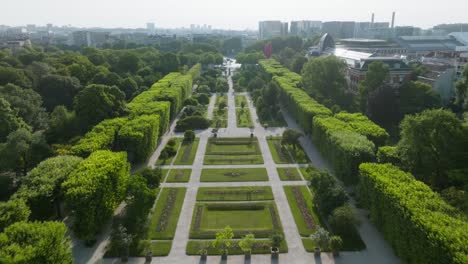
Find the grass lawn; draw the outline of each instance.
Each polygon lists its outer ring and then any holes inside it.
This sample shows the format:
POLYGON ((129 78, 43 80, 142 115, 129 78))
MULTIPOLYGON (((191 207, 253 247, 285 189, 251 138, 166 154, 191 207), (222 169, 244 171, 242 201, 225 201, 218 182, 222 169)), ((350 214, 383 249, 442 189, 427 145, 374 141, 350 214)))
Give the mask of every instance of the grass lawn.
MULTIPOLYGON (((172 241, 151 241, 151 251, 154 257, 155 256, 165 256, 169 255, 172 245, 172 241)), ((144 257, 146 256, 142 256, 140 257, 144 257)))
POLYGON ((281 144, 281 137, 269 137, 267 141, 275 163, 280 164, 291 164, 296 163, 301 164, 305 164, 310 162, 307 156, 301 146, 298 146, 295 150, 291 145, 283 146, 281 144))
POLYGON ((200 182, 242 182, 263 181, 268 181, 268 176, 267 172, 265 168, 238 168, 236 169, 203 169, 201 173, 200 182))
POLYGON ((194 161, 198 146, 199 142, 199 138, 194 138, 196 139, 192 142, 183 142, 174 162, 174 165, 192 165, 194 161))
POLYGON ((186 191, 186 188, 163 188, 161 192, 160 196, 154 209, 150 216, 148 228, 148 238, 154 240, 168 240, 173 239, 177 225, 178 220, 183 203, 186 191))
POLYGON ((240 127, 250 127, 254 126, 251 116, 249 108, 243 108, 245 109, 239 108, 236 109, 236 114, 237 126, 240 127))
POLYGON ((320 221, 318 216, 314 210, 312 198, 306 186, 284 186, 284 190, 297 226, 301 236, 308 236, 315 232, 316 228, 321 225, 320 221))
MULTIPOLYGON (((200 255, 200 250, 202 247, 203 243, 208 243, 210 246, 207 251, 208 251, 208 255, 221 255, 221 251, 217 249, 212 247, 213 240, 203 240, 205 241, 197 240, 189 240, 187 245, 186 252, 187 255, 200 255)), ((271 254, 271 245, 270 240, 266 239, 256 239, 252 250, 252 254, 271 254)), ((244 254, 238 244, 240 240, 231 240, 231 247, 228 251, 229 255, 242 255, 244 254)), ((287 244, 285 240, 283 240, 280 246, 280 253, 288 253, 288 248, 287 244)))
POLYGON ((244 102, 244 106, 247 107, 248 107, 248 103, 247 98, 245 95, 236 95, 235 98, 235 106, 238 107, 242 107, 242 102, 244 102))
POLYGON ((206 151, 206 156, 204 160, 204 165, 218 165, 241 164, 263 164, 263 160, 259 146, 257 138, 209 138, 206 151))
MULTIPOLYGON (((166 179, 166 182, 170 183, 187 182, 189 181, 192 169, 171 169, 166 179)), ((163 172, 164 177, 166 175, 168 170, 167 169, 163 170, 163 172)))
POLYGON ((281 223, 278 215, 276 207, 274 202, 260 202, 238 203, 227 202, 225 203, 197 203, 195 207, 191 227, 190 238, 209 239, 214 238, 216 233, 229 225, 234 231, 234 236, 238 238, 250 233, 254 234, 257 238, 266 238, 270 236, 272 232, 278 232, 282 233, 281 223))
POLYGON ((217 108, 216 107, 213 111, 213 118, 212 127, 215 127, 226 128, 228 123, 228 112, 227 108, 220 110, 217 108))
MULTIPOLYGON (((311 238, 302 238, 302 242, 304 247, 307 252, 315 252, 315 242, 310 239, 311 238)), ((321 251, 326 252, 327 252, 327 249, 321 249, 321 251)))
POLYGON ((277 168, 278 173, 281 180, 284 181, 301 181, 302 179, 297 169, 298 168, 277 168))
POLYGON ((198 189, 197 197, 197 201, 249 201, 270 200, 274 200, 271 187, 267 186, 261 187, 202 187, 198 189))
MULTIPOLYGON (((155 164, 155 165, 159 166, 164 165, 170 165, 176 156, 172 156, 174 157, 168 157, 170 158, 163 160, 165 159, 158 158, 158 159, 155 164)), ((182 139, 180 138, 170 138, 173 139, 177 142, 176 143, 175 149, 177 150, 179 147, 182 141, 182 139)))

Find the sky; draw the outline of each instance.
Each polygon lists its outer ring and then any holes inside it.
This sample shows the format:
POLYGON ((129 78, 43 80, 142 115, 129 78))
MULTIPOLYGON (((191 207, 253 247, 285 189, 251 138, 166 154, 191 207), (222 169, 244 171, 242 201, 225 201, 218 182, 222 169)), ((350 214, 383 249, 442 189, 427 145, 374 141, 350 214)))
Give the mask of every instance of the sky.
POLYGON ((432 0, 312 0, 160 0, 4 0, 0 0, 0 25, 21 26, 28 24, 44 25, 50 23, 57 25, 70 25, 80 27, 121 27, 130 28, 145 27, 147 22, 154 22, 157 28, 169 28, 188 27, 192 24, 204 24, 211 25, 215 28, 230 29, 258 29, 258 21, 265 20, 281 20, 287 22, 292 20, 353 21, 370 21, 371 13, 375 12, 376 22, 390 22, 392 11, 396 12, 396 26, 413 25, 425 28, 429 28, 436 24, 468 22, 468 0, 452 0, 438 1, 435 5, 432 0))

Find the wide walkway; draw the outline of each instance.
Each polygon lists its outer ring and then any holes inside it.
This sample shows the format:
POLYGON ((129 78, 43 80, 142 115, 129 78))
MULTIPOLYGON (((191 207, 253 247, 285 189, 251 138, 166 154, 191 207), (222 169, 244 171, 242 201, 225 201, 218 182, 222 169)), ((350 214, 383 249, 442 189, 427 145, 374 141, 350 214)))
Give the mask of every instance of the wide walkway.
MULTIPOLYGON (((361 235, 367 246, 366 250, 359 252, 343 252, 340 257, 335 258, 330 254, 322 253, 320 257, 314 257, 312 253, 307 253, 304 249, 285 194, 282 186, 289 185, 307 185, 306 181, 280 181, 277 171, 277 167, 300 167, 305 165, 291 164, 275 164, 267 143, 267 137, 273 135, 281 135, 285 128, 271 128, 265 129, 260 125, 255 108, 249 95, 242 93, 248 96, 248 107, 251 113, 254 124, 254 134, 258 139, 264 162, 260 165, 203 165, 206 147, 208 139, 211 135, 211 129, 195 132, 200 139, 194 164, 190 166, 182 166, 170 165, 162 167, 167 169, 192 168, 192 174, 188 183, 162 183, 160 187, 186 187, 187 191, 177 227, 170 254, 166 257, 154 257, 152 263, 184 264, 189 263, 202 263, 199 256, 187 256, 185 252, 187 243, 189 239, 189 231, 198 188, 203 187, 250 186, 271 186, 289 249, 288 253, 280 255, 279 260, 272 260, 270 255, 253 255, 250 263, 286 263, 290 264, 329 263, 400 263, 394 255, 391 249, 378 232, 365 216, 365 212, 358 210, 362 224, 359 228, 361 235), (203 168, 257 168, 259 167, 266 168, 270 179, 264 182, 200 182, 200 176, 203 168)), ((238 128, 236 124, 235 99, 231 76, 228 79, 230 89, 228 93, 228 128, 221 128, 218 132, 218 137, 249 137, 251 132, 250 128, 238 128)), ((319 168, 332 170, 322 157, 310 140, 303 136, 300 141, 302 146, 314 165, 319 168)), ((174 133, 174 125, 162 139, 161 143, 150 159, 148 165, 153 166, 165 144, 172 137, 182 137, 181 133, 174 133)), ((229 256, 227 263, 239 264, 244 263, 244 256, 229 256)), ((300 130, 296 123, 288 114, 283 112, 289 127, 300 130)), ((206 263, 224 263, 219 256, 209 256, 206 263)), ((208 116, 212 116, 214 101, 216 97, 212 95, 208 109, 208 116)), ((144 263, 144 258, 133 258, 127 263, 144 263)), ((105 259, 103 263, 120 263, 118 259, 105 259)))

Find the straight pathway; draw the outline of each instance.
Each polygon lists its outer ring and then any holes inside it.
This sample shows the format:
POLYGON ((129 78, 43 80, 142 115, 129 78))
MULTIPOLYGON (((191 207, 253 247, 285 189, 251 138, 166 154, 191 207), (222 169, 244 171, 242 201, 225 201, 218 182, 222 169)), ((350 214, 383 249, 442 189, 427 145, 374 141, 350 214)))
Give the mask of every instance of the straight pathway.
POLYGON ((213 117, 213 112, 215 107, 216 99, 217 95, 215 94, 214 94, 210 97, 210 101, 207 109, 207 119, 212 119, 213 117))

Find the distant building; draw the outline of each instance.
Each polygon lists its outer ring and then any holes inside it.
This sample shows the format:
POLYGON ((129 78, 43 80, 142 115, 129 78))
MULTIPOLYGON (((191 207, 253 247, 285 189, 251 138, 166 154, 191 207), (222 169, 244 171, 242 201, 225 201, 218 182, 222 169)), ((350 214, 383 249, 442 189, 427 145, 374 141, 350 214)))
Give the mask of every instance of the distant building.
POLYGON ((407 49, 409 58, 418 58, 427 54, 435 52, 452 52, 454 55, 459 47, 467 47, 462 41, 463 38, 459 35, 448 35, 444 36, 401 36, 396 38, 395 41, 401 46, 407 49))
POLYGON ((321 21, 320 21, 301 20, 303 21, 291 21, 290 26, 289 34, 292 35, 300 36, 305 37, 309 37, 315 35, 319 33, 321 29, 322 23, 321 21))
POLYGON ((326 33, 330 35, 334 38, 336 39, 347 38, 352 38, 355 36, 355 32, 356 22, 352 21, 332 21, 328 22, 324 22, 322 25, 322 33, 326 33))
POLYGON ((146 26, 147 30, 147 34, 149 35, 153 35, 156 34, 156 30, 155 23, 147 23, 146 26))
POLYGON ((352 38, 350 39, 341 39, 337 44, 337 48, 341 48, 356 51, 362 52, 371 53, 377 56, 393 56, 398 55, 398 56, 407 54, 407 49, 392 41, 377 39, 352 38))
POLYGON ((285 36, 288 34, 288 23, 284 23, 280 21, 262 21, 260 22, 259 23, 259 38, 262 39, 285 36))
POLYGON ((411 26, 399 26, 394 28, 394 35, 395 37, 404 36, 417 36, 421 35, 421 28, 419 28, 411 26))
POLYGON ((89 46, 96 47, 100 47, 104 44, 109 40, 110 33, 108 32, 100 32, 80 31, 76 31, 72 33, 72 41, 74 46, 80 46, 78 47, 84 46, 91 47, 89 46))

